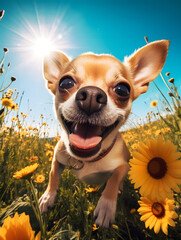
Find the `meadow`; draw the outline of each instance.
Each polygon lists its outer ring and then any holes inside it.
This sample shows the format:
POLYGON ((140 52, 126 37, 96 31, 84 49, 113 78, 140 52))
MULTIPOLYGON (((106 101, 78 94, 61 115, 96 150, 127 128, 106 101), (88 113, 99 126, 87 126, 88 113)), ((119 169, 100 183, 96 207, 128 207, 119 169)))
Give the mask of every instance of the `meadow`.
MULTIPOLYGON (((124 183, 124 191, 119 193, 115 223, 107 229, 102 229, 94 224, 93 212, 104 187, 88 186, 81 182, 67 169, 63 173, 54 207, 41 216, 39 210, 37 201, 47 187, 54 147, 61 137, 48 138, 48 125, 41 113, 36 127, 28 126, 28 114, 21 112, 22 94, 11 87, 16 85, 16 77, 11 77, 9 84, 1 85, 0 127, 0 240, 11 239, 17 240, 36 239, 93 239, 122 239, 126 240, 177 239, 181 239, 181 210, 180 206, 181 196, 180 192, 181 176, 181 143, 180 139, 181 133, 181 106, 180 97, 174 79, 170 77, 170 73, 166 73, 165 77, 161 76, 169 89, 169 95, 165 97, 157 85, 156 86, 163 98, 150 102, 153 109, 144 119, 140 119, 134 122, 134 127, 122 132, 123 137, 131 153, 130 171, 124 183), (157 109, 157 101, 162 101, 162 110, 157 109), (140 177, 141 174, 148 178, 146 182, 140 177)), ((0 64, 0 80, 5 72, 3 62, 8 50, 4 48, 4 56, 0 64)))

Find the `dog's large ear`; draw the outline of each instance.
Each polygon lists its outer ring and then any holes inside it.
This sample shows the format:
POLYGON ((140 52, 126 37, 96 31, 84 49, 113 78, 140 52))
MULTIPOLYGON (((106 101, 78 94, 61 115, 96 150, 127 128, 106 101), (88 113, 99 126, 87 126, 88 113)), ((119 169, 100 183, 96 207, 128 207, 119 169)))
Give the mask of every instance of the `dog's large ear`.
POLYGON ((47 80, 47 84, 48 90, 49 88, 54 95, 56 92, 56 82, 60 80, 60 76, 63 68, 69 61, 68 57, 63 53, 59 51, 54 51, 52 52, 44 58, 43 67, 44 78, 47 80))
POLYGON ((149 44, 143 47, 138 50, 128 58, 125 59, 125 64, 128 65, 129 69, 131 72, 134 83, 135 88, 134 95, 134 99, 136 99, 140 94, 145 93, 148 89, 149 83, 155 79, 160 73, 163 67, 166 60, 169 45, 170 41, 168 40, 162 40, 160 41, 156 41, 149 44))

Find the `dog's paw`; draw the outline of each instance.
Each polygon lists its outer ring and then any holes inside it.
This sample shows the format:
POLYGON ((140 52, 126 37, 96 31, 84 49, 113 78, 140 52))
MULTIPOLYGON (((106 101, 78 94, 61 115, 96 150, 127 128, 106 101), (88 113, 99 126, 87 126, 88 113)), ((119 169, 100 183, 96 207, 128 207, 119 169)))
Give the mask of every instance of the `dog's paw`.
POLYGON ((51 192, 45 191, 44 193, 39 200, 39 204, 40 212, 42 213, 47 211, 50 206, 51 208, 54 204, 55 198, 57 194, 57 192, 51 192))
POLYGON ((101 227, 105 227, 108 228, 110 224, 112 224, 114 222, 116 210, 116 206, 117 202, 116 201, 112 201, 101 196, 101 197, 98 202, 97 206, 94 212, 94 216, 96 219, 95 224, 101 227))

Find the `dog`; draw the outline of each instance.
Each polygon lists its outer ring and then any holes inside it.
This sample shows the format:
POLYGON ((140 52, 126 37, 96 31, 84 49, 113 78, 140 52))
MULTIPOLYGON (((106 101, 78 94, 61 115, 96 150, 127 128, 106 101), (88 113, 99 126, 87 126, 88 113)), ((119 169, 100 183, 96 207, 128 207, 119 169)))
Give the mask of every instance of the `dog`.
POLYGON ((62 52, 55 51, 45 58, 43 66, 44 75, 48 88, 54 96, 54 104, 57 117, 61 125, 62 129, 61 139, 56 145, 50 173, 48 186, 46 190, 39 200, 39 204, 41 213, 46 212, 48 208, 53 206, 58 189, 60 176, 65 167, 68 166, 75 175, 81 180, 88 184, 94 184, 100 186, 106 183, 105 188, 98 202, 94 212, 95 220, 96 225, 107 228, 114 222, 116 210, 118 191, 123 189, 123 181, 129 170, 129 162, 130 154, 119 131, 120 127, 126 122, 131 110, 132 102, 148 90, 149 83, 155 79, 161 71, 165 63, 170 42, 167 40, 161 40, 150 43, 134 52, 131 56, 125 58, 123 63, 112 55, 104 54, 99 55, 91 53, 85 53, 71 60, 62 52))

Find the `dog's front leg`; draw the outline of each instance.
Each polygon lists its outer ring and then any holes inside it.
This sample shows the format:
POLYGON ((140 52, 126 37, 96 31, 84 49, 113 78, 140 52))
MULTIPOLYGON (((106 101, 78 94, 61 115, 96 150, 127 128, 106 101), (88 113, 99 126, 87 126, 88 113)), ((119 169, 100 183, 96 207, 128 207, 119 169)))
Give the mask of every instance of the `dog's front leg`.
POLYGON ((63 165, 56 160, 56 155, 55 155, 53 160, 51 170, 49 176, 49 181, 48 186, 46 190, 39 200, 39 205, 41 213, 46 212, 48 209, 48 207, 52 207, 54 203, 56 195, 57 195, 57 191, 59 184, 60 176, 64 169, 64 165, 63 165))
POLYGON ((94 217, 95 215, 96 219, 95 223, 101 227, 109 227, 110 224, 114 222, 115 217, 117 201, 117 197, 119 188, 123 185, 123 181, 128 172, 129 168, 129 164, 125 161, 123 164, 116 168, 114 172, 108 181, 100 199, 99 200, 96 208, 94 212, 94 217))

